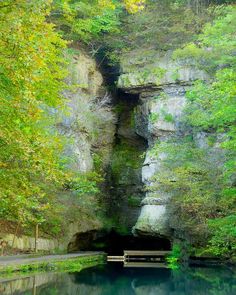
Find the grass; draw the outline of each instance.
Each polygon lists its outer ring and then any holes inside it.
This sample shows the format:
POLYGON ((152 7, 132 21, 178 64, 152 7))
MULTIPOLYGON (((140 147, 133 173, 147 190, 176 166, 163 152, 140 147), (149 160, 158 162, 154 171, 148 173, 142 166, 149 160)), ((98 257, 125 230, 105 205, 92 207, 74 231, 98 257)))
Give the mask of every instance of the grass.
POLYGON ((15 264, 11 266, 0 266, 0 273, 1 277, 4 276, 8 276, 16 273, 20 274, 27 273, 35 273, 47 271, 54 272, 77 272, 82 270, 82 269, 104 263, 105 262, 105 258, 103 254, 98 254, 100 255, 92 256, 80 257, 72 258, 61 260, 56 260, 58 261, 52 260, 42 261, 38 262, 15 264))

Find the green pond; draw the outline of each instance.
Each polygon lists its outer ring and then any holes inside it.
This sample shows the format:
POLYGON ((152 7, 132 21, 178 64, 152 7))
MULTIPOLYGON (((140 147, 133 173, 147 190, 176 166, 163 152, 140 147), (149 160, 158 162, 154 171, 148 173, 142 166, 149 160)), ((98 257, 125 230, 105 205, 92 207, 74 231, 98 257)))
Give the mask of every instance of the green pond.
POLYGON ((52 273, 28 274, 20 278, 0 279, 0 294, 23 295, 54 295, 58 294, 63 295, 131 295, 141 295, 199 295, 203 294, 222 295, 236 295, 236 269, 229 267, 194 267, 183 270, 172 270, 165 268, 134 268, 136 267, 125 268, 122 264, 116 263, 109 263, 106 265, 101 265, 85 269, 80 272, 66 273, 52 273))

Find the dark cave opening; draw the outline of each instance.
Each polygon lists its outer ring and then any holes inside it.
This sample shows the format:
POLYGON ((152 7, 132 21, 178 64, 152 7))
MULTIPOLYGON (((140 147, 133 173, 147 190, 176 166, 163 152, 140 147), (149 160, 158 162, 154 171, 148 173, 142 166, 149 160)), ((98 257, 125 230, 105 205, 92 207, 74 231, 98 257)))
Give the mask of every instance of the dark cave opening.
POLYGON ((84 233, 80 233, 74 236, 73 240, 69 243, 68 248, 68 252, 87 251, 103 251, 110 255, 123 255, 123 250, 164 250, 166 251, 171 250, 171 241, 168 239, 163 237, 143 236, 133 236, 132 234, 126 235, 121 235, 113 230, 108 233, 101 232, 91 231, 84 233))
POLYGON ((171 241, 165 238, 146 236, 138 237, 131 235, 121 235, 115 232, 116 231, 112 231, 107 235, 105 236, 93 241, 92 245, 92 250, 97 250, 101 249, 109 255, 123 255, 123 250, 166 250, 166 251, 171 249, 171 241))

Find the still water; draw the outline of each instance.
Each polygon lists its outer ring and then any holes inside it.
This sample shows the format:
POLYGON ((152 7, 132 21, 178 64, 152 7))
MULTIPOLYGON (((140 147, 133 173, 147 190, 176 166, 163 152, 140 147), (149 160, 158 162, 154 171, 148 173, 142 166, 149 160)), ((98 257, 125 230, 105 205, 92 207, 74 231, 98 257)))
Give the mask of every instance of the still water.
POLYGON ((0 279, 0 294, 3 295, 9 294, 14 295, 92 295, 163 295, 201 295, 206 294, 219 295, 236 295, 236 269, 223 267, 195 268, 191 268, 187 270, 173 270, 163 268, 123 268, 121 264, 111 263, 107 265, 103 265, 86 269, 78 273, 45 273, 34 275, 29 275, 19 279, 11 279, 7 281, 0 279))

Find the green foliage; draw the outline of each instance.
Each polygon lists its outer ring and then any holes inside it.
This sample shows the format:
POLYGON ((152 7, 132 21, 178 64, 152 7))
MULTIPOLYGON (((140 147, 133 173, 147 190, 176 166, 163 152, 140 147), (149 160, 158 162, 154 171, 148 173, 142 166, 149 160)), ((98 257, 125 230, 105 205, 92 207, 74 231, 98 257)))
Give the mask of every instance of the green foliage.
POLYGON ((117 182, 127 182, 130 177, 132 178, 132 174, 134 169, 139 169, 141 166, 142 159, 140 157, 140 150, 136 148, 137 147, 130 145, 128 142, 124 141, 115 146, 113 153, 112 161, 111 165, 112 173, 114 177, 117 182))
MULTIPOLYGON (((59 114, 65 115, 67 111, 62 94, 64 90, 69 88, 63 81, 68 74, 67 65, 71 60, 71 55, 75 53, 74 50, 68 50, 71 54, 65 53, 67 42, 63 40, 53 24, 48 22, 51 11, 51 1, 46 0, 34 1, 19 0, 19 1, 6 0, 1 3, 0 14, 0 33, 1 37, 0 44, 0 94, 1 98, 0 123, 0 188, 0 218, 15 222, 28 227, 27 231, 36 223, 41 223, 41 229, 55 236, 60 233, 64 210, 64 206, 58 199, 59 192, 63 190, 74 190, 79 196, 83 195, 94 194, 98 193, 98 184, 102 181, 101 170, 98 166, 98 158, 94 159, 96 171, 86 174, 81 174, 76 171, 72 171, 68 157, 62 155, 68 140, 57 132, 57 126, 61 119, 59 114)), ((99 128, 107 123, 107 111, 101 118, 101 111, 93 108, 87 101, 86 113, 82 107, 80 113, 84 112, 86 119, 82 116, 78 118, 78 128, 87 130, 92 141, 97 141, 99 128), (93 126, 85 126, 85 121, 89 118, 93 126), (93 111, 96 116, 92 115, 93 111)), ((78 89, 78 85, 70 85, 70 91, 78 89)))
POLYGON ((109 48, 109 52, 116 56, 116 62, 117 60, 117 55, 120 55, 120 52, 127 52, 141 47, 150 50, 151 47, 160 50, 166 50, 176 48, 188 42, 195 40, 203 25, 205 23, 212 17, 212 11, 206 9, 207 5, 204 5, 201 13, 196 13, 195 7, 186 5, 185 1, 167 0, 148 0, 146 2, 145 9, 139 13, 130 15, 120 13, 120 30, 121 31, 106 35, 98 40, 101 47, 109 48))
POLYGON ((215 73, 215 71, 220 70, 224 68, 229 68, 229 65, 235 66, 235 61, 234 54, 235 46, 236 42, 234 37, 235 31, 235 13, 235 7, 231 6, 227 6, 220 9, 219 13, 219 17, 211 23, 208 23, 204 28, 202 33, 198 37, 197 42, 189 44, 182 49, 177 50, 174 56, 177 58, 185 59, 192 58, 195 63, 198 67, 202 67, 210 73, 215 73))
POLYGON ((95 194, 99 192, 98 183, 100 183, 104 180, 98 172, 92 171, 93 172, 83 173, 82 173, 76 177, 73 178, 70 182, 66 184, 66 187, 76 192, 78 196, 83 196, 86 194, 95 194))
POLYGON ((74 41, 82 41, 87 44, 93 42, 101 36, 99 35, 110 33, 119 33, 120 19, 120 14, 124 6, 129 13, 135 13, 143 9, 145 1, 133 0, 114 1, 110 0, 81 0, 77 1, 69 0, 53 0, 52 11, 49 18, 52 23, 56 24, 58 30, 62 31, 65 38, 74 41))
MULTIPOLYGON (((236 43, 235 39, 236 17, 236 11, 235 7, 228 7, 223 10, 224 14, 214 21, 213 25, 207 25, 199 39, 198 51, 203 54, 201 58, 196 58, 196 65, 201 68, 206 63, 208 71, 212 74, 212 79, 211 83, 206 83, 202 81, 198 81, 188 95, 189 99, 189 105, 187 110, 188 114, 188 121, 196 128, 203 130, 213 130, 220 139, 221 136, 221 147, 227 151, 222 172, 225 184, 222 190, 222 198, 221 202, 224 207, 224 214, 216 219, 212 220, 213 224, 218 222, 224 228, 226 220, 232 220, 226 218, 234 212, 235 190, 233 182, 236 165, 236 131, 235 127, 236 109, 236 70, 235 53, 236 43)), ((210 243, 215 245, 215 239, 220 232, 216 232, 214 236, 214 232, 210 243)), ((229 237, 234 238, 233 231, 228 231, 229 237)), ((225 250, 219 247, 218 251, 224 254, 225 250)), ((189 50, 184 49, 187 55, 189 50)))
POLYGON ((0 196, 1 200, 0 217, 19 222, 23 224, 37 222, 41 223, 45 220, 44 213, 48 210, 52 210, 53 198, 51 191, 55 190, 62 183, 66 177, 63 171, 60 155, 63 145, 63 140, 52 127, 56 124, 56 119, 53 115, 53 108, 63 109, 63 101, 60 95, 63 85, 62 81, 66 73, 63 68, 63 56, 62 51, 67 44, 54 30, 53 25, 45 22, 50 10, 49 1, 43 0, 35 2, 22 0, 16 2, 7 0, 1 3, 0 32, 1 36, 0 45, 0 85, 1 104, 0 117, 0 143, 1 147, 0 158, 0 196))
POLYGON ((135 196, 131 195, 133 196, 129 196, 128 199, 128 205, 131 207, 138 207, 140 204, 140 199, 135 196))
POLYGON ((166 258, 166 260, 168 264, 169 268, 173 269, 177 269, 179 268, 179 264, 181 256, 181 250, 180 245, 176 244, 174 244, 170 255, 166 258))
POLYGON ((59 30, 63 31, 66 38, 70 40, 79 40, 85 42, 91 41, 91 39, 96 38, 102 33, 110 32, 114 32, 118 30, 119 20, 118 18, 119 10, 120 9, 116 10, 116 6, 110 1, 95 1, 97 0, 89 1, 85 1, 55 0, 53 3, 53 10, 50 16, 50 20, 56 24, 59 30))
POLYGON ((227 257, 233 256, 235 252, 235 190, 232 191, 232 186, 224 176, 222 152, 218 151, 216 154, 207 147, 205 149, 197 147, 189 138, 185 138, 185 140, 176 142, 172 140, 166 143, 159 144, 155 146, 153 156, 163 152, 167 155, 166 159, 162 161, 162 165, 161 173, 157 173, 153 178, 154 184, 147 189, 150 191, 162 190, 172 195, 171 203, 167 206, 172 217, 170 221, 170 227, 174 229, 174 237, 187 241, 197 249, 205 249, 208 254, 212 254, 227 257))
POLYGON ((160 119, 162 119, 167 122, 169 123, 173 123, 174 122, 174 118, 172 114, 168 113, 165 109, 161 109, 160 113, 151 113, 149 116, 149 121, 154 124, 155 123, 160 119))
POLYGON ((174 118, 173 118, 172 114, 166 113, 164 115, 164 120, 169 123, 173 123, 174 122, 174 118))
POLYGON ((174 119, 173 115, 165 111, 167 110, 163 109, 161 110, 161 114, 164 120, 169 123, 173 123, 174 121, 174 119))
POLYGON ((205 243, 208 232, 206 225, 206 220, 214 215, 216 211, 222 211, 219 201, 219 191, 223 186, 222 173, 217 165, 213 160, 209 153, 205 150, 197 148, 194 143, 188 142, 188 138, 181 142, 174 142, 164 143, 158 146, 158 152, 165 152, 167 156, 163 163, 163 167, 160 172, 154 178, 155 184, 148 189, 154 191, 160 189, 172 194, 172 200, 170 206, 171 214, 174 216, 171 221, 171 226, 176 232, 176 237, 180 238, 184 238, 198 244, 205 243))
POLYGON ((210 240, 207 250, 208 252, 212 253, 217 256, 224 256, 222 257, 234 256, 236 252, 236 214, 232 214, 227 216, 215 219, 210 219, 209 222, 209 229, 212 235, 212 237, 210 240))
POLYGON ((87 267, 89 267, 104 263, 104 256, 102 255, 95 255, 97 256, 80 257, 67 259, 67 260, 49 261, 42 260, 41 262, 29 264, 20 263, 13 266, 7 266, 1 267, 0 272, 2 274, 6 273, 10 274, 13 272, 22 273, 27 273, 32 272, 36 273, 45 271, 58 272, 77 272, 87 267))

